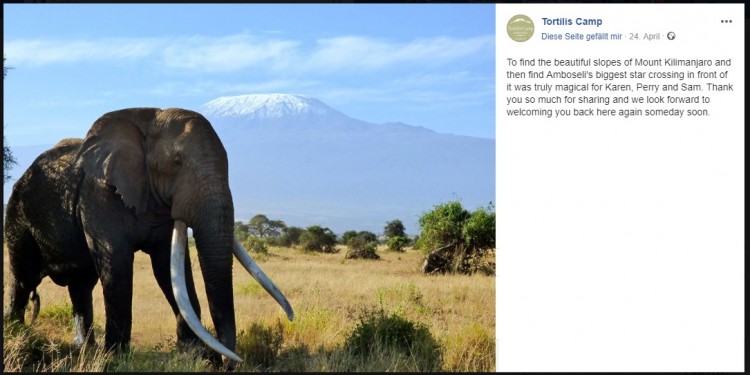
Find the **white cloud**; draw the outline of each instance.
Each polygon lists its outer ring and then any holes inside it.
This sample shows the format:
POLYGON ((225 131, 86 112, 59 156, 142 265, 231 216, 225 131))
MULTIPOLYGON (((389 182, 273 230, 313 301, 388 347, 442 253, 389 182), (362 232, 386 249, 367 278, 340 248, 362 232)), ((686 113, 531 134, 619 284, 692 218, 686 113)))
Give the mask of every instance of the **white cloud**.
MULTIPOLYGON (((297 80, 275 79, 266 81, 231 82, 211 80, 191 81, 184 82, 180 81, 169 81, 161 83, 157 83, 152 87, 104 91, 102 95, 113 98, 151 97, 166 98, 187 98, 214 97, 224 95, 238 95, 252 93, 285 92, 304 92, 308 89, 318 87, 321 82, 312 80, 297 80)), ((315 88, 311 91, 316 92, 315 88)))
POLYGON ((299 42, 280 40, 261 40, 246 34, 235 35, 217 38, 203 37, 192 37, 174 41, 167 46, 162 53, 162 60, 167 67, 174 68, 214 72, 229 71, 234 71, 253 66, 272 65, 285 65, 288 58, 296 48, 299 42))
POLYGON ((336 38, 322 39, 318 40, 316 48, 312 54, 308 66, 315 69, 339 69, 380 68, 403 63, 440 63, 462 58, 494 48, 494 36, 483 36, 464 39, 441 37, 426 39, 419 39, 406 43, 394 43, 366 37, 345 36, 336 38))
POLYGON ((317 40, 313 46, 307 47, 297 40, 258 37, 245 33, 218 37, 199 36, 170 38, 143 38, 139 39, 113 38, 65 41, 50 39, 13 40, 4 42, 4 54, 11 57, 15 65, 43 65, 67 62, 95 61, 133 59, 152 59, 170 69, 207 72, 230 72, 252 67, 273 70, 287 70, 292 73, 349 69, 372 70, 407 63, 425 64, 446 62, 489 51, 494 47, 494 36, 490 35, 463 39, 440 37, 413 40, 408 42, 395 42, 356 36, 344 36, 317 40))
POLYGON ((13 40, 4 43, 4 54, 12 59, 14 64, 45 65, 49 64, 95 60, 141 59, 153 54, 159 47, 159 40, 150 38, 138 39, 112 38, 114 39, 64 41, 51 39, 13 40))

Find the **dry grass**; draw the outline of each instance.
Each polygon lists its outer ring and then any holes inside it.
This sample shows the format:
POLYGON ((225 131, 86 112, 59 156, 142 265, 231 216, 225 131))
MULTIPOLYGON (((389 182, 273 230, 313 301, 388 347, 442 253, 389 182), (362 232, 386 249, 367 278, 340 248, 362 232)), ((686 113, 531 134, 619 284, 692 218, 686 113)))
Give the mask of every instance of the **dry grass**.
MULTIPOLYGON (((419 272, 422 255, 412 249, 402 253, 390 252, 379 246, 380 260, 344 260, 344 251, 334 254, 302 253, 299 249, 270 248, 271 255, 257 260, 260 265, 287 297, 295 311, 295 320, 290 323, 276 303, 236 261, 233 272, 237 328, 242 334, 275 336, 272 361, 257 362, 250 359, 255 353, 243 353, 238 343, 239 354, 248 360, 238 369, 246 371, 415 371, 407 357, 385 351, 363 363, 342 350, 345 339, 367 311, 381 309, 389 313, 395 312, 407 319, 425 325, 441 347, 442 369, 446 371, 495 371, 495 278, 481 275, 469 276, 446 275, 426 276, 419 272)), ((71 365, 56 368, 30 365, 27 370, 37 369, 74 371, 78 370, 139 371, 204 371, 209 369, 201 360, 188 360, 189 355, 174 352, 175 318, 153 276, 148 255, 138 251, 135 257, 134 273, 133 322, 131 353, 112 359, 105 353, 99 353, 99 367, 85 368, 73 353, 67 356, 71 365)), ((39 287, 42 313, 32 329, 51 343, 69 343, 73 340, 70 319, 60 312, 69 304, 67 289, 56 285, 47 277, 39 287)), ((205 326, 212 327, 207 308, 207 301, 195 249, 191 249, 195 278, 205 326)), ((98 284, 94 292, 95 323, 98 332, 97 341, 101 343, 104 314, 101 288, 98 284)), ((13 340, 6 335, 4 357, 5 371, 17 369, 8 362, 13 340)), ((4 263, 6 279, 8 274, 7 250, 4 250, 4 263)), ((250 339, 264 341, 264 336, 250 339)), ((259 347, 255 341, 250 347, 259 347)))

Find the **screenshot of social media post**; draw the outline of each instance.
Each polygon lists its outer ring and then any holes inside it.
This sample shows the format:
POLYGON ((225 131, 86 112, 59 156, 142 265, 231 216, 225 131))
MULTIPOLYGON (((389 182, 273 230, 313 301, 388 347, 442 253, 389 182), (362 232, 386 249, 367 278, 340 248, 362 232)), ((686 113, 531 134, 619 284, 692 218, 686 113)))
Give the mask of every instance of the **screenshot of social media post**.
POLYGON ((650 371, 715 372, 744 371, 744 286, 745 4, 697 4, 634 3, 628 4, 496 4, 497 290, 497 371, 650 371))

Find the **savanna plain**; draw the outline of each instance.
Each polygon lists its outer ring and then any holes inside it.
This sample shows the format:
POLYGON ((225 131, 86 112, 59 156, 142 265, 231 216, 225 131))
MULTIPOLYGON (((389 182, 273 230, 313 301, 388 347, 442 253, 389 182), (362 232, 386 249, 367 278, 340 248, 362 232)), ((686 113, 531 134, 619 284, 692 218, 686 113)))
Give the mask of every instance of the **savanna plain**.
MULTIPOLYGON (((267 254, 251 254, 265 272, 286 296, 295 310, 295 321, 288 321, 280 307, 236 261, 233 272, 237 334, 237 353, 246 360, 236 368, 240 371, 495 371, 495 277, 478 273, 473 275, 424 275, 420 269, 425 254, 410 248, 403 252, 391 252, 381 245, 377 251, 381 258, 377 260, 345 259, 347 247, 339 244, 339 253, 305 252, 297 248, 270 247, 267 254)), ((215 371, 212 366, 193 351, 180 351, 175 346, 176 319, 152 274, 149 256, 137 251, 134 266, 133 325, 130 349, 117 355, 102 350, 105 318, 101 287, 97 285, 94 291, 95 329, 97 345, 78 349, 72 347, 72 312, 67 290, 45 278, 38 289, 42 308, 35 322, 28 324, 30 314, 27 310, 27 326, 4 324, 3 367, 8 371, 215 371)), ((213 330, 195 247, 190 249, 203 324, 213 330)), ((7 305, 8 253, 4 247, 4 305, 7 305)))

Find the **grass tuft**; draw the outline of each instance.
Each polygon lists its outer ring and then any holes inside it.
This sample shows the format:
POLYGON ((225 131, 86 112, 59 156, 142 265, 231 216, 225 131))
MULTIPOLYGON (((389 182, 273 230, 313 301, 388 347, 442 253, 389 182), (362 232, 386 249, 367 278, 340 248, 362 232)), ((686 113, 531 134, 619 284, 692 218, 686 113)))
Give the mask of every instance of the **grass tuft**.
MULTIPOLYGON (((441 358, 440 347, 426 326, 420 323, 413 322, 395 313, 386 314, 384 310, 380 309, 362 315, 358 324, 344 342, 344 351, 358 357, 370 359, 381 357, 388 357, 393 359, 386 362, 396 365, 401 362, 407 363, 409 367, 414 366, 413 371, 439 371, 441 367, 441 358)), ((386 372, 393 369, 379 369, 386 372)))
POLYGON ((39 314, 38 319, 42 319, 50 321, 50 323, 62 325, 62 326, 69 325, 72 327, 73 321, 73 317, 72 306, 69 301, 65 301, 65 302, 58 304, 50 306, 41 310, 39 314))
POLYGON ((494 371, 495 365, 495 341, 494 332, 474 323, 447 337, 444 345, 446 354, 444 358, 445 366, 445 370, 453 372, 490 372, 494 371))
POLYGON ((3 359, 4 371, 11 372, 101 372, 106 370, 112 358, 112 354, 96 345, 92 346, 84 344, 81 348, 75 348, 68 344, 53 340, 29 326, 13 322, 14 323, 4 323, 4 334, 3 359))
POLYGON ((247 330, 241 330, 237 336, 237 354, 246 359, 243 366, 250 366, 255 371, 263 371, 267 370, 274 364, 279 353, 283 339, 284 331, 284 327, 279 319, 274 326, 267 326, 253 322, 247 330))

